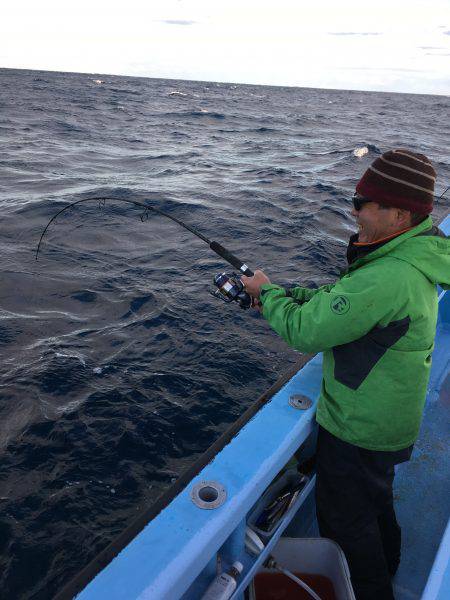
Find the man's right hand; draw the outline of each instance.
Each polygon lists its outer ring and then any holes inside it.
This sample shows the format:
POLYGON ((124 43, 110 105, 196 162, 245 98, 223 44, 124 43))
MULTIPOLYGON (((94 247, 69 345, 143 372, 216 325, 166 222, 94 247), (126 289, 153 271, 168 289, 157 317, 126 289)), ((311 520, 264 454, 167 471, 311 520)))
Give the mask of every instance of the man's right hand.
POLYGON ((249 277, 242 275, 241 280, 244 285, 246 290, 249 294, 251 296, 258 299, 260 295, 260 289, 262 285, 267 283, 271 283, 269 279, 262 270, 256 270, 253 276, 249 277))

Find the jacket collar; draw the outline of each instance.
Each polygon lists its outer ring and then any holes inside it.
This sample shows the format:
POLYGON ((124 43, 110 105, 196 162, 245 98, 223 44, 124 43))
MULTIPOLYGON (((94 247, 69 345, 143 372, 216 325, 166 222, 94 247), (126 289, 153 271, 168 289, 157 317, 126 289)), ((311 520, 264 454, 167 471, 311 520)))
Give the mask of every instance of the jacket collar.
POLYGON ((381 240, 366 244, 362 244, 354 245, 358 237, 357 233, 351 236, 349 242, 347 250, 347 258, 349 265, 349 269, 352 269, 390 252, 395 247, 411 237, 422 234, 430 229, 434 229, 431 217, 427 217, 426 219, 416 226, 399 233, 393 237, 386 238, 381 240))

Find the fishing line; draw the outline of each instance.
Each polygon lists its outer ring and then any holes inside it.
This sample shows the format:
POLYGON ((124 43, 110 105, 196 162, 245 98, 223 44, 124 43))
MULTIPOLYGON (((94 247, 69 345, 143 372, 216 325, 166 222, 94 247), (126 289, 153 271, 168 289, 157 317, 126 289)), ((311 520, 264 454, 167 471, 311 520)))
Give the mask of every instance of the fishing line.
POLYGON ((93 197, 79 200, 71 203, 56 213, 49 221, 42 233, 36 251, 36 260, 37 260, 42 242, 45 235, 52 222, 61 214, 67 210, 81 203, 94 201, 99 202, 99 207, 104 207, 107 201, 115 201, 129 203, 144 208, 144 212, 141 216, 141 221, 148 220, 148 211, 152 211, 173 221, 189 231, 197 237, 208 244, 213 251, 233 266, 241 271, 245 275, 251 277, 253 273, 248 266, 216 241, 210 240, 198 231, 175 217, 164 212, 154 207, 135 200, 121 198, 101 197, 93 197))
POLYGON ((447 197, 445 196, 448 190, 450 190, 450 186, 446 188, 443 193, 439 196, 438 200, 442 199, 443 197, 447 197))
MULTIPOLYGON (((73 202, 69 204, 55 214, 46 225, 41 235, 37 246, 35 258, 38 260, 39 252, 45 235, 51 224, 60 215, 67 210, 79 204, 86 202, 98 202, 100 209, 106 205, 106 201, 115 201, 129 203, 144 209, 140 217, 142 222, 148 220, 150 211, 167 218, 178 224, 209 245, 210 249, 246 276, 251 277, 254 273, 247 265, 219 243, 209 239, 197 230, 183 222, 181 220, 154 207, 135 200, 122 198, 100 197, 90 197, 73 202)), ((237 275, 225 273, 214 276, 214 283, 218 289, 211 294, 227 302, 236 301, 243 308, 249 308, 253 302, 250 297, 245 291, 243 285, 237 275)))

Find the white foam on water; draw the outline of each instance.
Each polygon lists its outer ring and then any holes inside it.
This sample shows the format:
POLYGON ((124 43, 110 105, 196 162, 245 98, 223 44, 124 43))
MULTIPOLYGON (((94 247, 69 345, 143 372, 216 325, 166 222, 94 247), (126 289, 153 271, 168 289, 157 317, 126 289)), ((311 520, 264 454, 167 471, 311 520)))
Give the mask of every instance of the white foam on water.
POLYGON ((369 151, 367 147, 361 147, 359 148, 355 148, 353 152, 353 155, 356 157, 360 158, 366 155, 369 151))
POLYGON ((70 354, 59 352, 55 352, 55 356, 57 357, 66 358, 73 358, 79 360, 82 365, 86 367, 86 362, 83 356, 82 356, 78 354, 70 354))

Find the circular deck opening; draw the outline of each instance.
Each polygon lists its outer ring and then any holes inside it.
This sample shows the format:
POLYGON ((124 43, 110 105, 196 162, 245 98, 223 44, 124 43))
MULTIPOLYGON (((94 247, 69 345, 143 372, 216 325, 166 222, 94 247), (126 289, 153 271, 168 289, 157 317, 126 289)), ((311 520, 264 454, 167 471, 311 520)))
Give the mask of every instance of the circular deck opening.
POLYGON ((199 492, 199 498, 205 502, 213 502, 217 500, 219 494, 218 493, 217 489, 210 486, 206 486, 202 488, 201 488, 199 492))
POLYGON ((215 509, 222 505, 226 499, 226 490, 221 483, 210 481, 203 481, 194 486, 191 492, 191 498, 195 505, 203 509, 215 509))

